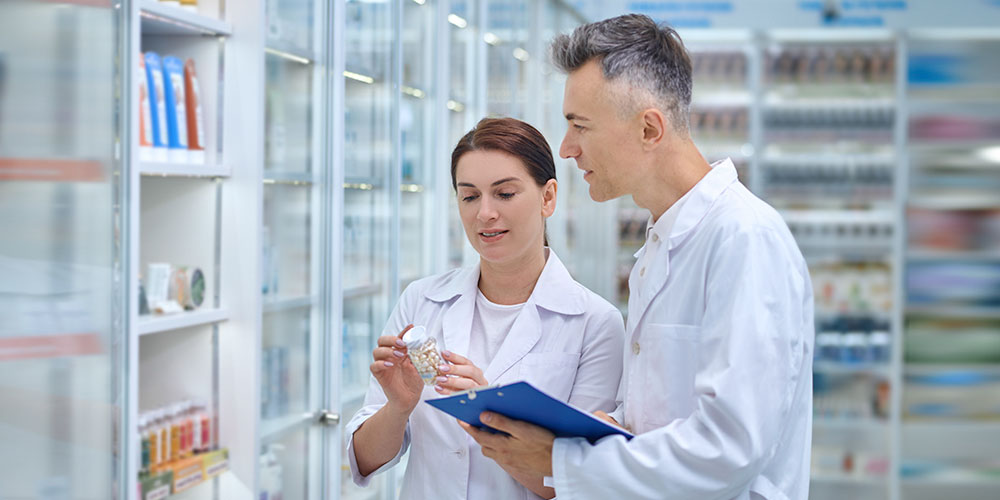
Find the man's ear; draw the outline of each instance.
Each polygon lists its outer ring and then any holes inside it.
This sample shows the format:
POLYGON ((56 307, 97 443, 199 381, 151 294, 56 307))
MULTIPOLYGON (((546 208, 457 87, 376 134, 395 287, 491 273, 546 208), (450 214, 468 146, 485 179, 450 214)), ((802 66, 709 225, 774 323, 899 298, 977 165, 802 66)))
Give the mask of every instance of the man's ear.
POLYGON ((556 207, 557 183, 556 179, 549 179, 543 187, 542 210, 542 215, 547 218, 553 214, 556 207))
POLYGON ((643 111, 640 116, 642 127, 642 137, 643 149, 648 151, 657 147, 665 140, 670 126, 665 115, 659 110, 655 108, 650 108, 643 111))

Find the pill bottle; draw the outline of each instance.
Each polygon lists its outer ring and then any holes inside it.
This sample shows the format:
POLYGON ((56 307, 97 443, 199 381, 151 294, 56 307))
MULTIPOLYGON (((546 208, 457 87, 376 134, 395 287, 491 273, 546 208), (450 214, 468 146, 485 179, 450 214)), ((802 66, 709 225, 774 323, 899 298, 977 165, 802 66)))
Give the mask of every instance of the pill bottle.
POLYGON ((436 383, 436 377, 439 375, 438 368, 443 362, 437 349, 436 340, 428 335, 424 326, 415 326, 404 334, 402 340, 406 345, 410 359, 420 375, 425 385, 432 385, 436 383))

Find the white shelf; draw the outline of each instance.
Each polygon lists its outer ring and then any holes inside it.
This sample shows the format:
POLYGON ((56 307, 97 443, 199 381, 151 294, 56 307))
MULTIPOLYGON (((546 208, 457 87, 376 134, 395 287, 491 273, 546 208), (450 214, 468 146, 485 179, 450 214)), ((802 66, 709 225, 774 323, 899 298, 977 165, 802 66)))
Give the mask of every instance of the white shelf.
POLYGON ((224 177, 230 177, 232 174, 232 167, 227 165, 218 165, 190 164, 174 163, 142 162, 139 166, 140 174, 144 176, 209 178, 224 177))
POLYGON ((691 108, 695 109, 704 108, 730 108, 749 107, 751 100, 750 95, 745 91, 741 92, 737 91, 725 92, 718 92, 695 93, 690 104, 691 108))
POLYGON ((887 377, 890 375, 890 367, 888 363, 846 363, 830 362, 814 362, 813 371, 815 373, 836 375, 859 374, 872 374, 887 377))
POLYGON ((315 296, 291 297, 276 297, 266 296, 263 300, 263 312, 270 313, 310 307, 316 304, 317 300, 315 296))
POLYGON ((950 472, 924 477, 905 477, 901 479, 901 484, 905 487, 924 487, 931 486, 954 487, 985 487, 996 488, 1000 487, 1000 477, 991 477, 984 473, 977 473, 973 471, 963 471, 959 472, 950 472))
POLYGON ((200 35, 229 36, 232 32, 232 26, 228 23, 192 12, 179 7, 154 0, 142 0, 140 4, 140 18, 142 22, 141 32, 144 36, 148 34, 159 35, 200 35))
POLYGON ((347 409, 351 409, 357 406, 358 408, 362 404, 367 393, 367 387, 363 389, 355 388, 346 389, 341 398, 341 407, 347 409))
POLYGON ((950 372, 961 372, 1000 376, 1000 363, 978 363, 956 364, 920 363, 906 363, 904 366, 904 375, 932 375, 950 372))
POLYGON ((932 194, 926 194, 910 197, 907 203, 908 207, 936 210, 972 210, 1000 208, 1000 201, 995 192, 988 191, 984 192, 963 192, 932 194))
POLYGON ((168 315, 159 315, 141 316, 138 322, 137 331, 139 335, 145 335, 192 327, 217 323, 228 320, 229 311, 221 307, 220 309, 205 309, 168 315))
POLYGON ((959 251, 937 250, 912 250, 907 253, 907 259, 913 261, 935 261, 958 262, 981 262, 1000 261, 1000 250, 988 251, 959 251))
POLYGON ((261 424, 261 439, 266 441, 274 439, 309 422, 313 421, 315 417, 312 413, 304 413, 300 414, 296 414, 270 419, 262 419, 261 424))
POLYGON ((917 306, 915 305, 906 307, 906 314, 911 315, 936 316, 938 317, 971 319, 1000 320, 1000 307, 953 306, 949 305, 939 305, 917 306))
POLYGON ((814 430, 847 430, 851 431, 880 432, 887 433, 889 429, 890 423, 888 420, 881 420, 874 418, 836 418, 832 417, 828 418, 814 416, 813 421, 813 426, 814 430))
POLYGON ((893 212, 886 210, 781 210, 780 214, 787 223, 791 224, 832 225, 866 225, 877 224, 882 225, 893 224, 895 220, 893 212))
POLYGON ((887 477, 881 477, 857 476, 852 476, 844 474, 811 474, 811 482, 815 483, 845 485, 872 486, 883 486, 887 484, 887 477))
POLYGON ((315 182, 314 175, 309 172, 289 172, 265 170, 263 173, 263 182, 267 184, 287 184, 310 185, 315 182))
POLYGON ((343 290, 343 298, 354 298, 372 295, 379 293, 382 289, 382 285, 375 284, 373 285, 365 285, 348 288, 343 290))

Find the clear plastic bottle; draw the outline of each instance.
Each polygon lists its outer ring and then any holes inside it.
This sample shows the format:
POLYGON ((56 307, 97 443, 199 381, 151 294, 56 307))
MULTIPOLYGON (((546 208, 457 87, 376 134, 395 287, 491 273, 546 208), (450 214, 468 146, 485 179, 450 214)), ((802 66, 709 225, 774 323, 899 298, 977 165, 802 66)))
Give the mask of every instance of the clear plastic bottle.
POLYGON ((406 345, 410 359, 420 375, 425 385, 435 385, 438 374, 438 368, 443 362, 436 346, 436 340, 428 335, 424 326, 416 326, 407 331, 404 335, 402 339, 406 345))
POLYGON ((164 465, 171 461, 172 454, 170 432, 170 426, 168 416, 168 412, 166 408, 161 408, 156 411, 158 424, 157 429, 159 433, 160 453, 159 465, 164 465))
POLYGON ((138 423, 138 434, 140 438, 140 468, 139 473, 140 477, 147 477, 150 471, 150 442, 147 434, 148 426, 148 417, 145 413, 139 416, 138 423))
POLYGON ((158 412, 154 410, 146 413, 146 430, 142 431, 149 443, 149 470, 151 474, 157 474, 160 463, 161 449, 159 438, 159 431, 158 412))

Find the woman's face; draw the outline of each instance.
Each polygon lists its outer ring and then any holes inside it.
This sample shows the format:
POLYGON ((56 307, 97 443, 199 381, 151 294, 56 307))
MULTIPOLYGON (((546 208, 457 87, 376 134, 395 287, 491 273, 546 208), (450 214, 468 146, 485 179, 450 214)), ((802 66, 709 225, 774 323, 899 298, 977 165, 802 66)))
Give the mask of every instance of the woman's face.
POLYGON ((517 261, 531 252, 542 249, 544 238, 544 221, 555 210, 556 196, 556 180, 551 178, 543 187, 538 187, 519 158, 497 151, 472 151, 463 155, 459 160, 456 167, 457 198, 460 216, 469 241, 484 260, 498 264, 517 261))

